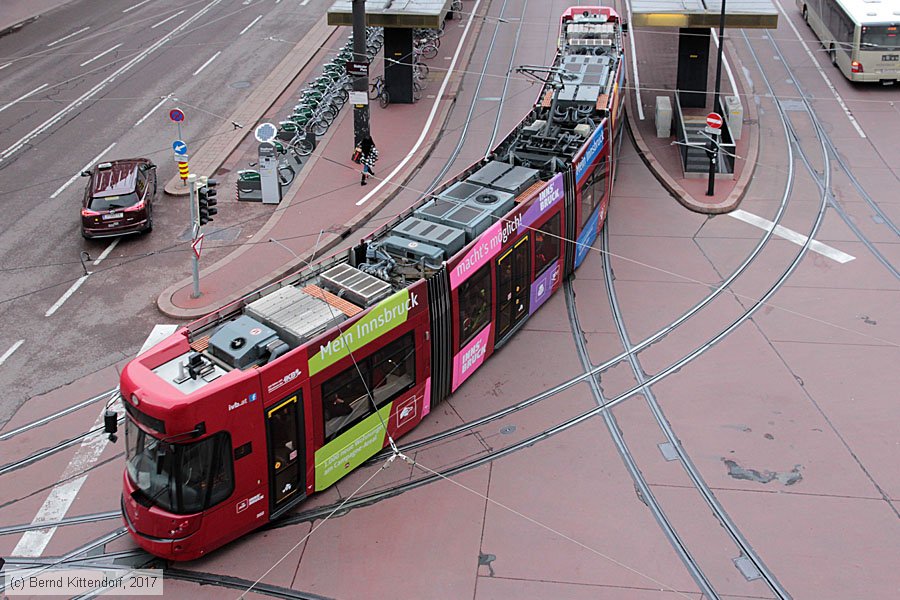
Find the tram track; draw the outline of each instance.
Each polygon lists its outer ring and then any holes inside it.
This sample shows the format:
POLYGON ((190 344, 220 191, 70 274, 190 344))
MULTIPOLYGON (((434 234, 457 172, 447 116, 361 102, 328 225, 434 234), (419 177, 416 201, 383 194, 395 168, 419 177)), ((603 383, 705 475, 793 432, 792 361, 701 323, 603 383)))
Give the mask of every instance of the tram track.
MULTIPOLYGON (((826 154, 832 155, 837 166, 857 191, 861 199, 868 205, 895 236, 900 237, 900 229, 864 188, 840 155, 834 142, 824 127, 815 110, 810 103, 800 83, 793 72, 788 66, 788 62, 777 41, 770 36, 766 36, 783 65, 791 84, 797 90, 798 95, 806 110, 819 138, 826 149, 826 154)), ((821 176, 807 162, 807 166, 820 191, 826 192, 828 204, 878 262, 882 264, 896 279, 900 280, 900 271, 893 264, 862 231, 847 213, 830 188, 830 185, 824 186, 821 176)), ((746 45, 755 61, 772 97, 777 101, 771 82, 762 68, 761 62, 745 31, 741 30, 746 45)))

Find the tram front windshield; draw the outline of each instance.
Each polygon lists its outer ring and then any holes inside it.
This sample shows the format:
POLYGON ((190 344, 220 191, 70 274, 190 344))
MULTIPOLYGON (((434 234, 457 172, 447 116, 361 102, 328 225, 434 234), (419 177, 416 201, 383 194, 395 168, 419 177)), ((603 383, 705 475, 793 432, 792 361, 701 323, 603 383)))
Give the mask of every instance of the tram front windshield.
POLYGON ((127 418, 125 427, 127 459, 126 468, 130 479, 144 497, 144 501, 168 511, 179 514, 189 514, 199 512, 227 498, 233 489, 233 479, 230 458, 230 444, 227 434, 221 433, 193 443, 171 443, 148 434, 137 426, 131 418, 127 418))

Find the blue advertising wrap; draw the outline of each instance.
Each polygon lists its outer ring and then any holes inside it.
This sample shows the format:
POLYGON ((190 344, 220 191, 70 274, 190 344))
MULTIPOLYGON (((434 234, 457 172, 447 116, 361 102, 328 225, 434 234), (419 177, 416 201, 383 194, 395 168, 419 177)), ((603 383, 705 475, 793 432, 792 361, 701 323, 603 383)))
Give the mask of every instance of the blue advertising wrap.
POLYGON ((589 167, 593 164, 604 144, 605 140, 605 131, 607 120, 605 120, 600 124, 586 143, 586 149, 584 153, 575 163, 575 171, 576 181, 579 186, 583 183, 583 179, 589 167))
POLYGON ((578 268, 585 258, 593 243, 596 239, 598 232, 598 224, 600 211, 600 207, 598 206, 583 229, 576 242, 576 246, 574 266, 578 268))

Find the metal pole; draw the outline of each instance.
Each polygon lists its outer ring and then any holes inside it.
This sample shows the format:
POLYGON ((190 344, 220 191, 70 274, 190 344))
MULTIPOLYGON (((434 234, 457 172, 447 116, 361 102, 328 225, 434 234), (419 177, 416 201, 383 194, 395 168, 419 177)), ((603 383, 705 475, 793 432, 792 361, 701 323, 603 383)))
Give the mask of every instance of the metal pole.
MULTIPOLYGON (((200 231, 198 199, 195 186, 197 179, 197 174, 189 174, 187 180, 189 186, 191 211, 191 220, 190 225, 192 233, 192 241, 196 241, 200 231)), ((199 261, 193 249, 193 244, 191 250, 192 264, 193 286, 191 298, 200 298, 199 277, 199 261)))
MULTIPOLYGON (((367 39, 366 30, 365 0, 352 0, 353 42, 354 62, 363 63, 368 63, 368 58, 366 52, 366 43, 367 39)), ((354 104, 354 144, 359 145, 363 139, 369 135, 369 104, 354 104)), ((367 93, 369 85, 369 80, 367 76, 353 78, 353 91, 367 93)))
MULTIPOLYGON (((726 11, 726 0, 721 0, 721 6, 718 41, 717 65, 716 70, 715 87, 712 112, 717 112, 721 108, 720 93, 722 60, 724 44, 724 34, 726 11)), ((710 158, 709 178, 708 189, 706 195, 710 196, 714 195, 714 180, 717 167, 718 143, 710 140, 707 151, 710 158)), ((725 117, 723 109, 721 114, 723 121, 725 117)))

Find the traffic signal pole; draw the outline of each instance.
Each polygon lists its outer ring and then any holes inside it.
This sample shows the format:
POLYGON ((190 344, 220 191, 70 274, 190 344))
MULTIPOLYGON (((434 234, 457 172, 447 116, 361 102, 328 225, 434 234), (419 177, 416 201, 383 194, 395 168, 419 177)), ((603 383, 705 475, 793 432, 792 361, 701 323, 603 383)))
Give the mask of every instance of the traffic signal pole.
MULTIPOLYGON (((190 192, 191 220, 192 241, 196 241, 200 231, 198 199, 196 187, 197 179, 197 174, 189 174, 187 180, 190 192)), ((191 254, 192 260, 193 288, 191 297, 196 299, 200 297, 199 278, 199 260, 192 248, 191 254)))
MULTIPOLYGON (((354 62, 361 63, 368 63, 366 48, 367 36, 366 31, 365 0, 352 0, 352 21, 354 62)), ((369 135, 369 104, 354 104, 354 145, 359 145, 363 139, 369 135)), ((369 85, 368 75, 360 77, 353 77, 353 92, 367 93, 369 85)))

